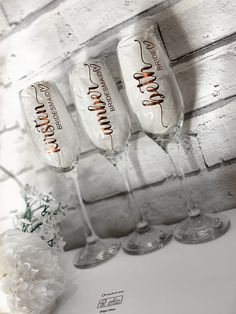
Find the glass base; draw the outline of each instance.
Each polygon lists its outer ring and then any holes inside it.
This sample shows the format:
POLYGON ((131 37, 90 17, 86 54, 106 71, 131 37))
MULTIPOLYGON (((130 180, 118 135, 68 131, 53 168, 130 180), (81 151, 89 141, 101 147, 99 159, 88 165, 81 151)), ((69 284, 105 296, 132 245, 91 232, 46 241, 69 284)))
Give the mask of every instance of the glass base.
POLYGON ((175 227, 173 231, 174 236, 176 240, 182 243, 191 244, 197 244, 207 242, 215 239, 227 232, 230 226, 230 220, 225 216, 221 214, 201 214, 196 217, 190 217, 186 219, 175 227))
POLYGON ((76 268, 89 268, 94 267, 110 259, 117 254, 120 249, 120 244, 119 240, 113 239, 95 239, 94 241, 87 243, 85 247, 81 248, 76 252, 73 263, 76 268))
POLYGON ((172 233, 170 228, 168 226, 162 225, 154 226, 150 226, 148 225, 145 229, 141 230, 137 228, 137 230, 130 234, 122 243, 122 247, 125 252, 129 254, 136 255, 140 255, 152 252, 153 251, 157 250, 163 247, 170 241, 172 237, 172 233))

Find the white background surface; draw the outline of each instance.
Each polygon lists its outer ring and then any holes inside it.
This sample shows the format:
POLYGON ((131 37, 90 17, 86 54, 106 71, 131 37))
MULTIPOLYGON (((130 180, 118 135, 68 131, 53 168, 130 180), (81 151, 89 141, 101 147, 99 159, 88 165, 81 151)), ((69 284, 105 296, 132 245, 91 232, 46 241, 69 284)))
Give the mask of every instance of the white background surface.
POLYGON ((161 250, 142 256, 133 256, 127 255, 121 251, 115 258, 97 267, 85 270, 75 269, 72 265, 72 261, 75 251, 65 253, 64 258, 68 282, 65 293, 58 303, 58 307, 52 314, 96 314, 101 313, 97 306, 102 294, 124 290, 124 297, 122 305, 112 306, 117 310, 105 312, 117 314, 197 314, 236 314, 236 209, 224 212, 231 220, 232 225, 229 231, 223 236, 214 241, 197 245, 189 245, 181 244, 173 240, 161 250))

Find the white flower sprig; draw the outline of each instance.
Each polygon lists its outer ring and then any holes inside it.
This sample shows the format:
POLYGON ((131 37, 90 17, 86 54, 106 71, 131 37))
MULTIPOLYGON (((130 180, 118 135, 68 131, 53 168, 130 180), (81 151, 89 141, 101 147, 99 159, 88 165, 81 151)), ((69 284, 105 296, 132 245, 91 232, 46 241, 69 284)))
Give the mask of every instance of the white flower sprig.
POLYGON ((26 205, 26 209, 22 214, 16 213, 14 216, 14 226, 24 232, 29 233, 38 233, 39 236, 48 243, 49 246, 62 253, 65 243, 62 236, 60 232, 60 223, 64 218, 67 211, 67 207, 57 203, 51 195, 47 195, 39 192, 33 187, 26 185, 23 192, 23 196, 25 200, 26 205))

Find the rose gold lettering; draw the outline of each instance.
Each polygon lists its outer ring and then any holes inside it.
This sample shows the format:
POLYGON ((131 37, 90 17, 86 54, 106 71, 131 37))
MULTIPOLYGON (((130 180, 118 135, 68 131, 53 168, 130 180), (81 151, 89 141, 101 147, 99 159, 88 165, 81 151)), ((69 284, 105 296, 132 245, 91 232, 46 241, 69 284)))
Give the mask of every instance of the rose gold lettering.
MULTIPOLYGON (((48 120, 48 115, 45 111, 45 115, 39 115, 38 118, 40 120, 48 120)), ((43 111, 42 113, 44 113, 43 111)))
POLYGON ((100 99, 102 95, 97 89, 99 85, 93 82, 91 78, 90 67, 92 68, 94 72, 99 71, 100 73, 100 66, 92 64, 92 65, 85 64, 88 66, 89 70, 89 76, 91 83, 95 86, 90 86, 88 89, 88 93, 93 101, 93 105, 88 107, 89 112, 90 111, 98 111, 97 115, 99 124, 100 124, 102 132, 107 135, 111 135, 113 132, 110 122, 107 117, 106 112, 107 114, 106 107, 106 103, 100 99))
POLYGON ((38 84, 39 89, 40 87, 40 92, 44 92, 48 90, 50 88, 47 86, 42 84, 38 84))
POLYGON ((146 47, 146 48, 151 50, 151 49, 155 48, 155 45, 151 42, 146 40, 144 41, 143 42, 146 47))
MULTIPOLYGON (((134 74, 133 78, 138 81, 138 85, 137 86, 139 89, 141 93, 147 92, 151 94, 148 99, 143 100, 142 102, 143 106, 153 106, 158 105, 160 106, 161 114, 161 122, 163 126, 164 127, 168 127, 164 124, 163 119, 163 111, 162 104, 164 101, 165 96, 158 91, 159 87, 159 85, 157 82, 157 77, 155 76, 155 72, 153 72, 152 67, 153 67, 151 63, 145 62, 143 56, 142 43, 138 40, 134 40, 139 43, 141 58, 141 59, 144 64, 144 65, 141 69, 141 71, 134 74)), ((148 41, 143 42, 146 48, 156 52, 156 50, 154 50, 155 46, 154 44, 148 41)))
POLYGON ((51 125, 47 125, 46 127, 41 129, 42 134, 43 133, 50 132, 54 132, 55 128, 51 125))
POLYGON ((35 107, 35 110, 37 114, 44 113, 47 111, 45 109, 41 110, 43 107, 44 109, 44 104, 40 104, 42 105, 35 107))
POLYGON ((92 67, 93 72, 96 72, 100 70, 101 68, 99 65, 95 64, 90 64, 91 69, 92 67))
POLYGON ((60 148, 58 148, 58 144, 55 145, 57 146, 52 146, 45 149, 45 153, 49 154, 50 153, 55 153, 60 152, 60 148))
MULTIPOLYGON (((89 73, 89 79, 92 85, 88 87, 88 93, 87 93, 91 98, 93 102, 92 106, 88 106, 88 110, 97 112, 98 123, 99 123, 101 131, 106 135, 109 135, 111 139, 111 147, 114 152, 115 150, 113 146, 113 140, 112 136, 113 130, 110 122, 107 117, 106 103, 101 99, 102 95, 98 90, 99 86, 97 83, 93 82, 91 75, 91 67, 93 71, 93 72, 97 72, 98 77, 102 77, 102 72, 100 71, 101 67, 95 64, 84 64, 88 67, 89 73)), ((103 79, 101 80, 104 82, 103 79)))
POLYGON ((146 40, 144 41, 143 42, 146 47, 150 52, 155 63, 156 67, 157 70, 160 71, 162 70, 162 67, 159 60, 156 49, 154 49, 155 47, 156 46, 152 43, 146 40))
MULTIPOLYGON (((41 124, 38 124, 38 123, 35 119, 34 121, 36 124, 35 126, 37 129, 42 127, 43 126, 44 126, 50 123, 50 120, 48 120, 41 124)), ((39 132, 41 131, 39 130, 38 130, 39 132)))
MULTIPOLYGON (((50 121, 44 104, 40 102, 39 101, 36 88, 34 85, 30 85, 34 88, 36 100, 39 105, 39 106, 35 107, 35 111, 38 116, 38 120, 42 121, 44 123, 39 123, 35 120, 33 121, 37 124, 35 126, 38 131, 38 132, 42 132, 44 134, 44 138, 43 140, 48 147, 44 149, 46 153, 55 153, 60 151, 60 149, 56 139, 52 137, 54 134, 55 129, 50 123, 50 121)), ((49 88, 45 85, 41 84, 38 84, 39 89, 40 87, 40 92, 44 93, 44 94, 48 93, 50 97, 50 93, 48 92, 49 88)))

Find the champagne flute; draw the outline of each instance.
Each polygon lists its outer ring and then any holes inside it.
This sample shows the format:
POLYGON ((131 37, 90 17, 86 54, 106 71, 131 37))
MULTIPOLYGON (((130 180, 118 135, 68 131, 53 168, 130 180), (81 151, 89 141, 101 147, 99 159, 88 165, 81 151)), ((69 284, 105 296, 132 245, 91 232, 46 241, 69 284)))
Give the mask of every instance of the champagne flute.
POLYGON ((40 160, 53 171, 64 173, 68 172, 72 179, 75 185, 80 206, 86 235, 86 246, 78 250, 74 259, 74 266, 80 268, 86 268, 94 266, 111 258, 119 251, 120 245, 116 240, 110 239, 100 239, 95 232, 91 224, 82 199, 78 179, 79 141, 76 131, 70 116, 66 108, 66 104, 55 83, 48 81, 40 81, 30 85, 20 92, 20 97, 26 129, 36 152, 40 160))
POLYGON ((164 52, 153 31, 153 27, 144 33, 140 32, 133 36, 127 37, 121 40, 118 45, 118 57, 122 74, 124 85, 131 109, 138 119, 144 133, 145 133, 166 151, 176 171, 181 177, 181 182, 188 211, 188 218, 174 228, 174 237, 179 241, 185 243, 200 243, 212 240, 222 235, 229 229, 230 223, 229 219, 223 215, 219 214, 202 214, 192 198, 190 190, 186 182, 184 173, 180 163, 179 147, 181 139, 180 132, 183 124, 184 110, 182 97, 174 74, 170 66, 168 58, 164 52), (178 158, 173 158, 169 153, 168 147, 170 143, 177 146, 178 154, 178 158))
POLYGON ((106 157, 118 170, 123 180, 134 208, 138 216, 138 221, 136 225, 136 230, 122 242, 123 249, 128 253, 135 255, 149 253, 162 247, 170 241, 171 237, 171 230, 166 226, 151 226, 145 218, 141 210, 136 203, 133 193, 130 187, 129 180, 126 169, 126 160, 128 152, 128 146, 130 135, 130 124, 128 112, 110 73, 104 62, 100 60, 92 60, 82 64, 78 65, 73 68, 70 75, 70 81, 76 104, 83 126, 93 144, 99 149, 100 153, 106 157))

